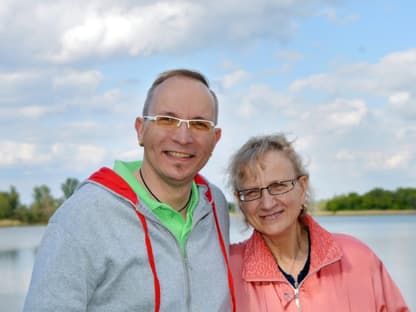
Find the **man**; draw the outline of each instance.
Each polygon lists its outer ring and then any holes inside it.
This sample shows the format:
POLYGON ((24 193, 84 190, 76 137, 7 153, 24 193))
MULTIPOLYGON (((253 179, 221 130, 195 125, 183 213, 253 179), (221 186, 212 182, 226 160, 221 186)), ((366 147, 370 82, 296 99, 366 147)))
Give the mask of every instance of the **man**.
POLYGON ((229 226, 227 203, 223 193, 197 173, 205 165, 221 135, 221 130, 216 127, 218 112, 217 99, 204 76, 197 72, 186 70, 173 70, 161 74, 149 89, 143 110, 143 116, 136 119, 135 125, 139 143, 144 149, 143 162, 128 162, 116 161, 114 170, 103 168, 94 174, 59 208, 50 221, 38 252, 24 311, 195 311, 230 311, 233 307, 233 288, 228 264, 229 226))

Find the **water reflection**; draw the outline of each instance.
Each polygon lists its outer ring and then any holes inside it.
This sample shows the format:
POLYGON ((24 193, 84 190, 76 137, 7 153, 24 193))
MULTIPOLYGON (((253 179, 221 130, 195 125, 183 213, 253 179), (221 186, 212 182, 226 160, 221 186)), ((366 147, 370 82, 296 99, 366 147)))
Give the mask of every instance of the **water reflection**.
POLYGON ((0 289, 0 310, 9 312, 22 311, 23 303, 30 281, 32 268, 39 243, 44 231, 44 227, 17 227, 13 228, 0 228, 0 274, 1 278, 0 289))
MULTIPOLYGON (((416 257, 416 250, 413 245, 416 240, 416 233, 414 229, 416 224, 416 215, 410 216, 382 216, 360 217, 323 217, 317 218, 318 222, 330 231, 348 233, 360 239, 372 248, 384 263, 401 290, 412 311, 416 311, 416 297, 414 297, 414 280, 416 280, 416 267, 413 262, 416 257)), ((45 227, 17 227, 15 228, 0 228, 0 311, 15 312, 22 311, 24 299, 30 282, 31 274, 37 248, 44 232, 45 227)), ((241 241, 249 237, 251 232, 240 218, 231 217, 230 239, 232 243, 241 241)))
POLYGON ((0 290, 0 300, 2 306, 7 307, 7 311, 21 311, 25 294, 30 281, 31 269, 33 265, 36 251, 34 247, 30 249, 23 249, 4 251, 0 251, 0 276, 2 276, 2 280, 0 290))

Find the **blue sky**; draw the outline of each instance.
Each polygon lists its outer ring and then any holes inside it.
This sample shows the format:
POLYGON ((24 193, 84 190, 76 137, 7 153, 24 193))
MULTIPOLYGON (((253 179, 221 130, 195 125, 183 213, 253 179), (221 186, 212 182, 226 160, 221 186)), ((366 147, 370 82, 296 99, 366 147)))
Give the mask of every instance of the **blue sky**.
POLYGON ((8 191, 11 185, 16 187, 24 203, 31 202, 33 186, 48 185, 55 197, 62 196, 60 186, 68 176, 82 180, 102 165, 112 167, 114 159, 132 160, 142 158, 142 151, 137 145, 133 126, 135 117, 140 115, 145 92, 157 74, 168 69, 183 67, 198 70, 207 76, 220 101, 219 125, 223 130, 223 136, 203 174, 222 188, 231 199, 226 183, 225 170, 230 155, 251 136, 273 132, 284 132, 296 141, 295 145, 308 165, 315 197, 320 199, 351 192, 362 193, 376 187, 393 190, 399 187, 416 187, 416 74, 415 4, 410 1, 325 1, 311 0, 209 1, 55 1, 1 0, 0 9, 0 191, 8 191))

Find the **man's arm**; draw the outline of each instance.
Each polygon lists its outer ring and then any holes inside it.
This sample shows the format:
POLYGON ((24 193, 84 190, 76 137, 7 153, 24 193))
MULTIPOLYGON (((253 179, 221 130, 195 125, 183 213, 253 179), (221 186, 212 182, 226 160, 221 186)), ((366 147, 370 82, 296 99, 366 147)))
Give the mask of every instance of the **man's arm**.
POLYGON ((23 310, 24 312, 73 311, 86 311, 88 292, 88 283, 87 272, 89 265, 89 260, 86 252, 76 240, 56 223, 50 223, 47 228, 39 249, 38 250, 32 276, 31 282, 23 310))

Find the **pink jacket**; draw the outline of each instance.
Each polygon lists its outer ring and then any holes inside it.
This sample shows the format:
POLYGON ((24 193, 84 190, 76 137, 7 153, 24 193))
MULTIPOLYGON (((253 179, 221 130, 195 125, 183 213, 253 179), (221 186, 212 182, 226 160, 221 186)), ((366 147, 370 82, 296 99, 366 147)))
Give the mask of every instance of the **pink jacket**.
POLYGON ((237 312, 298 311, 341 312, 345 311, 360 312, 385 312, 410 311, 405 302, 400 292, 381 261, 368 247, 358 240, 350 236, 342 234, 332 234, 322 228, 309 216, 305 216, 302 221, 308 226, 311 244, 309 273, 301 283, 298 289, 293 288, 280 271, 261 234, 255 231, 247 241, 231 246, 230 255, 230 262, 234 280, 237 304, 237 312))

